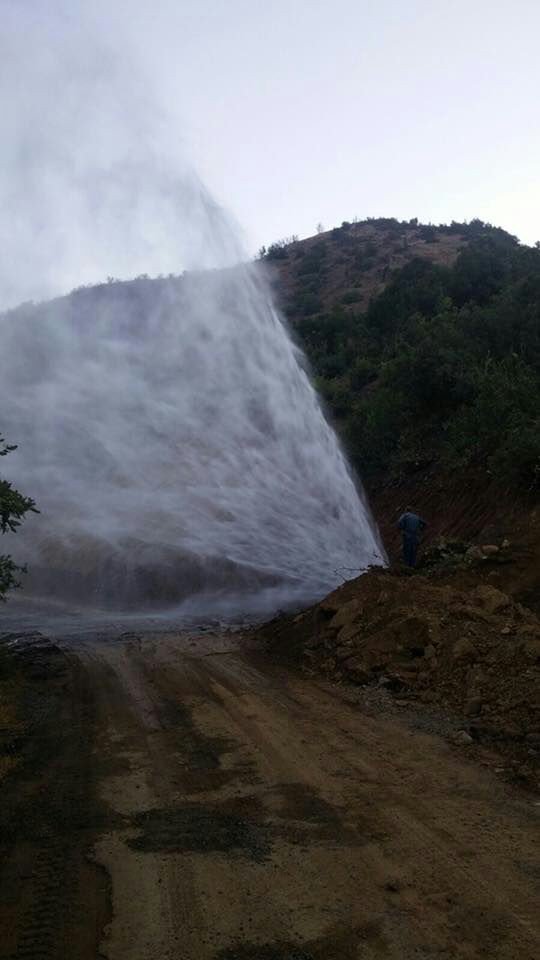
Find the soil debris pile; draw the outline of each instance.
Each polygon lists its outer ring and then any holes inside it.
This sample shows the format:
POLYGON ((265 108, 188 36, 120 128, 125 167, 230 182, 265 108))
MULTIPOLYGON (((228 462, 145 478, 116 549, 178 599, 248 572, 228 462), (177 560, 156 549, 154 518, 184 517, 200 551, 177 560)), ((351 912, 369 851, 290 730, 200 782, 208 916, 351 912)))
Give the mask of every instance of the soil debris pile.
POLYGON ((320 603, 295 617, 277 618, 260 631, 272 651, 300 659, 328 677, 361 685, 378 684, 403 697, 446 707, 466 718, 467 728, 474 737, 521 741, 532 756, 540 749, 540 620, 532 611, 496 587, 477 579, 474 574, 434 579, 424 575, 404 576, 399 572, 376 569, 338 589, 320 603))

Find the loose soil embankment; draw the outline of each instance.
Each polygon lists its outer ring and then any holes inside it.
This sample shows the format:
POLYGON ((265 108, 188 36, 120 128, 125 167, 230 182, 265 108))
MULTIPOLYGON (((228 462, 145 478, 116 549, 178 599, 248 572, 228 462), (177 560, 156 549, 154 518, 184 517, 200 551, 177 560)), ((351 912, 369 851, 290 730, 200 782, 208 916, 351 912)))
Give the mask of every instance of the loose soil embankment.
POLYGON ((450 475, 443 472, 435 465, 432 469, 423 470, 401 482, 391 482, 383 477, 369 492, 372 509, 391 563, 399 562, 401 555, 401 540, 397 522, 401 513, 409 506, 421 514, 428 524, 424 539, 424 549, 443 540, 471 545, 499 544, 507 540, 511 548, 484 570, 475 568, 480 582, 488 575, 490 584, 511 595, 514 600, 531 608, 540 616, 540 507, 537 494, 532 491, 526 494, 513 488, 503 487, 494 479, 488 479, 484 473, 471 470, 450 475))
MULTIPOLYGON (((260 635, 274 656, 295 660, 314 673, 340 683, 389 691, 403 708, 413 709, 420 705, 444 711, 453 721, 454 740, 464 746, 482 744, 494 750, 493 763, 506 777, 539 788, 540 728, 540 621, 534 611, 500 588, 506 580, 521 596, 523 580, 523 547, 510 544, 485 557, 478 548, 469 549, 471 560, 442 547, 431 566, 412 574, 398 567, 388 570, 376 569, 336 590, 320 603, 296 616, 278 618, 260 630, 260 635)), ((525 581, 532 573, 526 566, 525 581)))

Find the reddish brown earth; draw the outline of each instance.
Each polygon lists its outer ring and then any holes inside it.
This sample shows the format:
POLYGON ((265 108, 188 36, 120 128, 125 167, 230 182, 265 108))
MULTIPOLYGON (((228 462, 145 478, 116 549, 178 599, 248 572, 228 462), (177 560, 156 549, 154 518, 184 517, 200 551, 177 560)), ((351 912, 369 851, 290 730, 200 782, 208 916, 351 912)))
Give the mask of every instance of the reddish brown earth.
POLYGON ((540 505, 536 496, 500 486, 495 480, 489 481, 473 471, 461 472, 451 476, 435 468, 428 472, 422 472, 399 483, 382 483, 368 491, 373 512, 391 563, 398 562, 401 556, 401 543, 397 520, 408 505, 421 514, 428 524, 422 548, 429 548, 441 540, 460 541, 470 545, 499 544, 507 540, 511 548, 494 563, 475 567, 472 582, 483 581, 488 576, 489 582, 540 614, 540 505))
POLYGON ((287 245, 287 258, 264 261, 280 306, 293 326, 297 318, 293 304, 296 293, 304 291, 309 280, 299 272, 303 257, 322 243, 326 251, 318 291, 322 311, 340 303, 347 312, 361 312, 367 308, 370 300, 381 293, 396 272, 417 256, 443 266, 452 266, 461 250, 467 243, 467 239, 460 234, 447 234, 436 232, 436 242, 426 242, 421 236, 421 227, 404 228, 401 237, 377 223, 362 222, 351 224, 343 243, 343 233, 333 230, 287 245), (362 256, 368 244, 373 245, 373 255, 368 266, 358 261, 358 255, 362 256), (341 299, 354 289, 356 298, 353 303, 348 304, 341 299))
POLYGON ((412 573, 396 563, 390 570, 375 570, 347 583, 312 608, 296 616, 280 617, 259 631, 269 650, 337 683, 352 684, 366 690, 382 688, 393 693, 402 707, 416 710, 425 703, 444 711, 465 743, 485 746, 492 751, 493 764, 506 779, 519 780, 538 790, 540 786, 540 622, 536 608, 526 602, 538 596, 538 567, 530 561, 538 547, 533 513, 525 539, 486 545, 455 556, 449 548, 425 547, 424 566, 412 573))

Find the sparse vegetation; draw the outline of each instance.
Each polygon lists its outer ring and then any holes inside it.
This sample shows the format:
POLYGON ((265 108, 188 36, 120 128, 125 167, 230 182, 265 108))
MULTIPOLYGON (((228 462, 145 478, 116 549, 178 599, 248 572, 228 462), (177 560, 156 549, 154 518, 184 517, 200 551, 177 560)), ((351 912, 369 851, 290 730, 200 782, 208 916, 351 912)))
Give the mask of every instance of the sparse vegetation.
POLYGON ((436 462, 449 470, 474 467, 523 491, 540 488, 540 249, 521 246, 514 236, 481 221, 434 226, 383 218, 357 225, 345 223, 323 239, 316 237, 306 242, 304 257, 295 262, 292 280, 295 292, 288 302, 288 314, 312 364, 318 386, 354 461, 369 480, 405 477, 436 462), (451 262, 445 262, 439 249, 453 236, 458 242, 451 262), (342 286, 336 283, 336 263, 341 270, 342 286), (327 277, 333 282, 328 294, 327 277))
MULTIPOLYGON (((8 532, 15 532, 28 512, 38 512, 34 501, 30 498, 25 496, 13 487, 11 483, 4 479, 0 479, 0 531, 3 535, 8 532)), ((0 601, 5 600, 8 591, 19 586, 18 576, 25 572, 25 568, 17 565, 9 555, 0 555, 0 601)), ((7 444, 0 435, 0 457, 5 456, 17 448, 16 446, 7 444)))

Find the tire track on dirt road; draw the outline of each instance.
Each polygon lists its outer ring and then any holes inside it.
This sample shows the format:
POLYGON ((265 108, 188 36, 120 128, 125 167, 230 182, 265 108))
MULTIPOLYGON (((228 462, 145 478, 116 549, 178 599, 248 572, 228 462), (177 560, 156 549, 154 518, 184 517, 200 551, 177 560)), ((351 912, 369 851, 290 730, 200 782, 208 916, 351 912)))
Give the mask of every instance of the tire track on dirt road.
MULTIPOLYGON (((0 955, 40 960, 278 960, 536 960, 540 954, 540 924, 537 910, 540 878, 539 811, 532 797, 502 782, 439 737, 420 732, 398 716, 372 713, 301 674, 288 672, 228 633, 210 632, 70 639, 63 649, 73 679, 64 692, 63 724, 44 784, 51 794, 39 835, 29 839, 23 828, 10 862, 24 861, 31 873, 20 907, 15 949, 0 955), (28 858, 23 849, 32 838, 34 854, 28 858), (108 889, 110 905, 102 903, 108 889)), ((28 783, 13 781, 13 801, 22 800, 28 783)))
POLYGON ((110 960, 167 957, 207 960, 224 957, 280 959, 296 955, 310 958, 451 957, 536 958, 540 951, 540 934, 531 879, 538 860, 533 844, 536 811, 529 800, 462 759, 441 740, 382 717, 371 717, 299 675, 285 676, 262 658, 247 657, 239 650, 211 657, 180 635, 92 647, 92 655, 111 671, 115 681, 104 697, 104 711, 109 710, 106 753, 115 752, 125 771, 104 778, 104 797, 125 820, 113 839, 101 839, 96 856, 112 874, 114 918, 101 950, 110 960))

